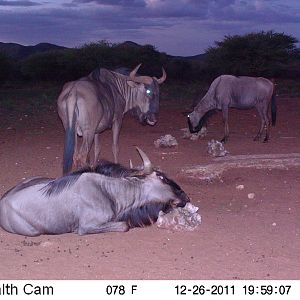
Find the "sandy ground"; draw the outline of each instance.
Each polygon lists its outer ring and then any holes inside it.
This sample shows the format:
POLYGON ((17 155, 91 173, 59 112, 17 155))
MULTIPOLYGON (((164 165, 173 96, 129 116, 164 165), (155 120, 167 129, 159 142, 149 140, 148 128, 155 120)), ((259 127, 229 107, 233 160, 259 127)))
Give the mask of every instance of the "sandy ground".
MULTIPOLYGON (((162 107, 158 124, 154 127, 142 126, 129 117, 125 118, 120 141, 121 149, 120 160, 126 166, 131 157, 135 166, 141 163, 134 146, 138 145, 146 152, 153 162, 178 183, 192 199, 192 203, 197 206, 202 217, 202 224, 193 232, 175 232, 158 228, 154 225, 150 227, 132 230, 126 233, 112 233, 82 236, 70 233, 58 236, 42 236, 31 238, 10 234, 0 228, 0 279, 300 279, 300 197, 299 192, 300 176, 299 167, 290 167, 286 170, 272 169, 232 169, 222 174, 221 178, 209 182, 186 176, 182 168, 212 162, 213 158, 207 152, 207 142, 212 139, 220 139, 224 133, 220 114, 214 115, 209 123, 208 136, 198 141, 183 140, 180 129, 186 126, 186 120, 181 110, 162 107), (164 134, 173 134, 180 144, 175 148, 169 149, 156 149, 152 142, 164 134), (237 185, 245 185, 243 190, 236 189, 237 185), (249 193, 255 193, 253 200, 248 198, 249 193)), ((1 112, 0 145, 0 195, 24 178, 39 175, 51 177, 60 176, 62 157, 64 132, 55 110, 33 116, 19 115, 14 117, 5 112, 1 112)), ((259 119, 255 110, 230 110, 230 138, 225 147, 233 155, 274 154, 300 153, 300 99, 278 99, 278 115, 276 127, 271 129, 271 139, 269 143, 261 143, 252 141, 259 126, 259 119)), ((111 148, 111 132, 102 133, 103 149, 102 156, 107 159, 112 159, 111 148)))

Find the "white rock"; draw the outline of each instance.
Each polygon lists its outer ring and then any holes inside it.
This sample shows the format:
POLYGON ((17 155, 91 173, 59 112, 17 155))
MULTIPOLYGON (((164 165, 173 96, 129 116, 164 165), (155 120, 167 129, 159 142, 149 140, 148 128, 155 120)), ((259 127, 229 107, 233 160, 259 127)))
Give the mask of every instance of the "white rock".
POLYGON ((207 134, 207 129, 206 127, 202 127, 200 131, 196 133, 190 133, 189 128, 182 128, 181 130, 183 134, 182 138, 185 139, 189 139, 193 141, 197 140, 206 136, 207 134))
POLYGON ((255 193, 250 193, 246 196, 248 196, 248 199, 254 199, 255 197, 255 193))
POLYGON ((178 230, 180 231, 183 230, 192 231, 198 227, 201 223, 201 216, 197 212, 199 208, 190 203, 187 203, 185 207, 181 208, 182 207, 175 208, 166 214, 160 210, 158 219, 156 223, 159 228, 178 230))
POLYGON ((154 144, 156 148, 163 147, 173 147, 178 145, 176 138, 169 134, 165 134, 167 135, 162 136, 154 142, 154 144))
POLYGON ((49 241, 45 241, 41 243, 40 246, 43 247, 49 247, 53 245, 53 243, 49 241))
POLYGON ((237 185, 236 188, 238 190, 243 190, 244 189, 244 185, 240 184, 242 185, 237 185))
POLYGON ((226 150, 225 149, 224 144, 216 140, 210 140, 212 141, 208 142, 208 153, 215 157, 221 157, 227 155, 229 152, 226 150))

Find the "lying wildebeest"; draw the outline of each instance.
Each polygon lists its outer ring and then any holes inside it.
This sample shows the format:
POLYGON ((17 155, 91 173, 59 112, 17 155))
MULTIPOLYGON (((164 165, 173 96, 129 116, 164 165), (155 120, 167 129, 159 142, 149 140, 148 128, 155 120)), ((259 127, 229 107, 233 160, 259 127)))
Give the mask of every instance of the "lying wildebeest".
POLYGON ((261 119, 261 126, 259 131, 254 140, 259 140, 265 127, 266 133, 264 139, 265 143, 269 138, 269 124, 268 111, 269 103, 271 102, 272 125, 274 126, 276 122, 276 105, 274 84, 268 79, 261 77, 252 77, 242 76, 238 77, 230 75, 223 75, 216 78, 212 83, 208 91, 195 107, 192 113, 188 115, 188 123, 191 133, 199 131, 205 122, 208 114, 213 110, 222 110, 223 116, 223 120, 225 124, 225 135, 221 142, 226 142, 229 136, 228 117, 228 108, 248 109, 254 107, 257 109, 261 119))
POLYGON ((139 148, 138 150, 143 160, 143 169, 128 169, 115 163, 105 162, 99 165, 94 170, 90 167, 56 179, 36 177, 22 182, 7 192, 0 201, 0 226, 8 232, 29 236, 37 236, 43 234, 59 234, 75 232, 81 235, 87 234, 117 231, 124 232, 134 227, 142 227, 157 222, 159 211, 168 212, 174 207, 183 207, 190 200, 183 190, 173 181, 161 172, 153 170, 149 159, 139 148))
POLYGON ((140 64, 127 76, 102 68, 98 68, 87 76, 75 81, 66 83, 57 101, 58 105, 58 113, 61 119, 66 132, 65 139, 63 166, 63 173, 66 174, 71 170, 73 161, 74 160, 76 167, 83 167, 89 160, 89 153, 94 140, 95 146, 94 165, 99 158, 100 150, 100 133, 107 129, 112 128, 113 136, 112 150, 115 162, 118 162, 118 157, 119 149, 118 142, 123 116, 126 112, 131 111, 136 115, 141 123, 145 124, 154 125, 157 121, 157 116, 159 109, 159 84, 162 84, 166 79, 166 72, 162 68, 163 74, 161 78, 145 76, 136 76, 140 64), (77 135, 83 138, 80 150, 77 144, 77 135))

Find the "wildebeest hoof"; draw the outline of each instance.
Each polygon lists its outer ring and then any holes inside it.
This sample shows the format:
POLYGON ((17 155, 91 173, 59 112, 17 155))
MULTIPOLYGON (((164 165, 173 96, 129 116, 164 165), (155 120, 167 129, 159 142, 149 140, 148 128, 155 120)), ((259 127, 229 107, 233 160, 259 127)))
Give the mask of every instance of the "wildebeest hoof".
POLYGON ((268 142, 268 138, 266 136, 263 141, 263 143, 264 143, 268 142))

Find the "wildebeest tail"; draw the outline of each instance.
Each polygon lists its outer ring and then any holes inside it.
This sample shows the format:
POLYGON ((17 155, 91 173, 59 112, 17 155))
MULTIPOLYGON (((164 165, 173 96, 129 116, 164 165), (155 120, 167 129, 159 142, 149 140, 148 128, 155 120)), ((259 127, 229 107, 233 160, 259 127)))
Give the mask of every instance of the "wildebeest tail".
POLYGON ((75 132, 76 116, 75 112, 76 100, 76 95, 70 95, 69 100, 70 100, 67 104, 67 108, 68 124, 66 129, 64 146, 63 165, 63 173, 64 175, 70 172, 70 171, 72 167, 74 151, 75 143, 75 132))
POLYGON ((275 126, 276 122, 277 108, 276 99, 275 86, 274 86, 271 102, 271 112, 272 126, 275 126))

